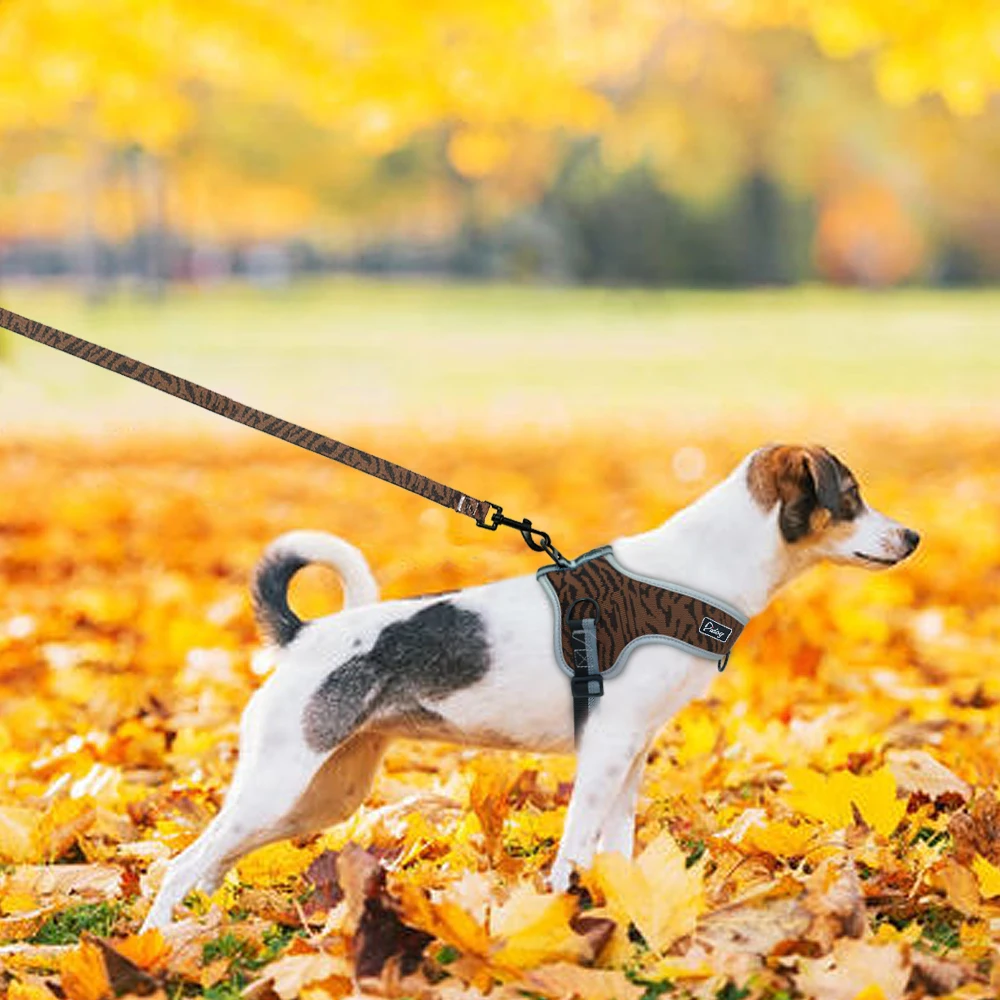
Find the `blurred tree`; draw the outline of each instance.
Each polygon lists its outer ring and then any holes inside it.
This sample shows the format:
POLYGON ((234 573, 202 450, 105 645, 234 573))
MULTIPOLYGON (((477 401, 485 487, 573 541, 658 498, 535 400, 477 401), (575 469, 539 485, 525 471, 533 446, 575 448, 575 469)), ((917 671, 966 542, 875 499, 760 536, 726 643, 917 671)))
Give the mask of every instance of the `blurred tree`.
MULTIPOLYGON (((1000 127, 989 97, 1000 87, 1000 5, 988 0, 902 4, 897 0, 691 0, 651 4, 643 0, 439 0, 412 6, 393 0, 313 0, 201 2, 196 0, 7 0, 0 28, 0 233, 21 239, 75 236, 79 258, 97 285, 107 244, 132 241, 132 263, 154 290, 171 271, 169 231, 206 243, 302 238, 351 254, 372 240, 429 242, 460 231, 458 260, 474 252, 486 268, 483 239, 524 205, 541 203, 568 152, 587 136, 598 138, 603 171, 620 179, 585 211, 592 242, 624 222, 610 217, 621 210, 654 227, 626 257, 634 280, 684 271, 666 247, 690 222, 728 212, 740 217, 753 252, 719 243, 706 276, 738 273, 742 280, 785 281, 790 267, 779 258, 787 206, 817 201, 828 224, 819 230, 816 261, 831 273, 846 274, 823 241, 850 244, 853 214, 842 211, 844 182, 881 185, 892 195, 903 227, 924 231, 914 248, 931 238, 999 268, 995 169, 1000 127), (122 150, 137 151, 123 168, 122 150)), ((899 279, 921 268, 920 252, 897 255, 899 279)), ((607 263, 582 269, 622 269, 604 252, 607 263)))

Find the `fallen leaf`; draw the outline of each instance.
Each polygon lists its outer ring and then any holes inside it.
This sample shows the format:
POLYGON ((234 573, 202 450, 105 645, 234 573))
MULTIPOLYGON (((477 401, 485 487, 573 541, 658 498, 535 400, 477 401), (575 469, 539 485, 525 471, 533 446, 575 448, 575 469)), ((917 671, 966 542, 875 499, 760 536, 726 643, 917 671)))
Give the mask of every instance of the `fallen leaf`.
POLYGON ((336 862, 337 878, 342 889, 348 917, 347 930, 352 930, 360 922, 367 900, 377 895, 383 883, 384 877, 383 869, 373 854, 354 843, 348 843, 339 854, 336 862))
POLYGON ((344 898, 344 893, 340 885, 337 872, 338 852, 327 850, 318 855, 310 864, 304 874, 305 882, 311 887, 312 891, 304 906, 304 911, 307 915, 330 910, 344 898))
MULTIPOLYGON (((163 984, 158 978, 150 974, 124 953, 107 941, 87 936, 86 940, 99 948, 102 954, 107 977, 114 995, 134 994, 140 996, 146 996, 156 992, 163 984)), ((162 955, 166 950, 159 932, 153 932, 159 939, 159 943, 163 949, 162 955)))
POLYGON ((935 878, 945 890, 947 900, 951 906, 967 916, 976 916, 980 909, 980 895, 978 878, 970 869, 950 858, 946 858, 932 870, 935 878))
POLYGON ((39 820, 39 814, 33 810, 12 806, 0 806, 0 862, 17 863, 33 860, 36 854, 35 835, 39 820))
POLYGON ((822 952, 827 952, 838 938, 861 938, 867 927, 867 917, 863 892, 851 857, 827 859, 808 878, 801 905, 811 920, 804 936, 818 944, 822 952))
POLYGON ((1000 868, 978 854, 973 860, 971 868, 978 882, 980 893, 985 898, 990 899, 1000 896, 1000 868))
POLYGON ((105 1000, 113 993, 100 947, 91 941, 82 941, 78 946, 64 955, 60 963, 60 982, 68 1000, 105 1000))
POLYGON ((496 943, 491 960, 498 965, 520 968, 529 968, 558 960, 575 961, 592 956, 587 940, 576 932, 570 924, 578 907, 576 900, 568 895, 540 894, 528 885, 522 885, 515 889, 506 902, 491 913, 490 932, 496 943))
POLYGON ((700 864, 688 868, 686 856, 665 829, 643 851, 636 861, 630 861, 615 852, 596 855, 591 870, 583 878, 584 885, 593 886, 606 902, 593 915, 609 916, 617 925, 613 941, 617 951, 614 961, 628 949, 627 928, 633 923, 653 953, 661 952, 694 929, 697 918, 704 908, 703 885, 703 870, 700 864))
POLYGON ((800 959, 800 970, 794 977, 797 988, 804 994, 817 1000, 857 1000, 860 996, 868 1000, 902 1000, 910 975, 910 962, 903 949, 894 945, 873 945, 860 941, 845 939, 837 942, 829 956, 817 959, 800 959))
POLYGON ((976 978, 974 971, 959 962, 930 955, 924 952, 914 951, 910 955, 912 968, 908 987, 912 990, 919 990, 930 996, 942 996, 953 993, 961 986, 976 978))
POLYGON ((922 750, 892 750, 887 753, 886 760, 900 790, 908 794, 919 793, 934 801, 946 795, 956 796, 966 802, 971 794, 970 786, 927 752, 922 750))
POLYGON ((981 791, 976 793, 964 809, 956 812, 950 817, 948 829, 953 841, 956 859, 963 864, 970 864, 976 854, 980 855, 995 865, 1000 864, 1000 803, 991 791, 981 791))
POLYGON ((61 896, 78 895, 84 899, 105 899, 119 894, 123 872, 118 866, 103 864, 59 864, 55 865, 19 865, 0 877, 0 890, 4 894, 23 893, 38 896, 61 896))
POLYGON ((645 992, 644 987, 634 984, 620 970, 590 969, 566 961, 542 966, 527 973, 522 980, 523 985, 528 991, 558 1000, 638 1000, 645 992))
POLYGON ((847 771, 836 771, 827 776, 808 768, 790 768, 787 775, 793 789, 785 795, 791 807, 804 814, 820 820, 835 828, 844 828, 853 822, 852 806, 857 808, 864 822, 882 836, 887 837, 892 834, 906 813, 907 802, 896 798, 896 781, 887 765, 867 775, 855 775, 847 771))
POLYGON ((283 956, 263 968, 257 981, 245 991, 252 995, 257 984, 269 984, 281 1000, 296 1000, 307 987, 322 984, 325 990, 335 997, 345 996, 352 991, 352 969, 345 958, 320 951, 283 956))
POLYGON ((42 982, 13 981, 8 987, 6 996, 8 1000, 58 1000, 57 996, 42 982))

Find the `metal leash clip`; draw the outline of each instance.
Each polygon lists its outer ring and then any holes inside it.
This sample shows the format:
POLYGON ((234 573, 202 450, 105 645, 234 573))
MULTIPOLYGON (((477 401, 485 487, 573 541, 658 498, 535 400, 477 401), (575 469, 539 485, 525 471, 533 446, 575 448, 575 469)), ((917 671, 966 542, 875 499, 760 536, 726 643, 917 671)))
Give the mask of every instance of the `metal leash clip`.
POLYGON ((519 531, 528 547, 534 551, 545 552, 553 561, 557 565, 563 567, 568 566, 568 561, 554 546, 548 533, 532 526, 532 522, 528 519, 514 520, 503 515, 503 509, 500 505, 487 501, 492 510, 489 515, 490 519, 489 523, 476 521, 478 526, 487 530, 495 531, 501 526, 506 526, 514 528, 519 531))

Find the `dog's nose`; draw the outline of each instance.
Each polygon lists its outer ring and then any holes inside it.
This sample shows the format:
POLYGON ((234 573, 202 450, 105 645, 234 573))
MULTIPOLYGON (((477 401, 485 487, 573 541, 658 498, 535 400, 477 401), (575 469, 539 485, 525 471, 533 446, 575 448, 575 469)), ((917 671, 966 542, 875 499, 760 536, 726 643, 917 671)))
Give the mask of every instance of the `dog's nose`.
POLYGON ((903 538, 907 546, 907 554, 911 553, 918 547, 920 540, 920 535, 911 529, 905 529, 903 533, 903 538))

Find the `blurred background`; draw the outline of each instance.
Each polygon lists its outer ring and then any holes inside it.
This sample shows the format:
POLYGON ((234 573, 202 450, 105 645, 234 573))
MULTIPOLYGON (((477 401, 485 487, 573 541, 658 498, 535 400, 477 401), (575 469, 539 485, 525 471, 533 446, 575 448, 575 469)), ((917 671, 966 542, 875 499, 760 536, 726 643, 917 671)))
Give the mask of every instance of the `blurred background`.
MULTIPOLYGON (((141 340, 154 362, 233 394, 337 425, 392 421, 574 424, 580 420, 668 415, 674 421, 746 407, 787 427, 794 409, 882 409, 919 393, 922 403, 968 413, 995 398, 999 300, 981 289, 1000 279, 1000 8, 986 0, 928 0, 916 7, 891 0, 507 0, 368 3, 12 0, 0 22, 0 294, 9 306, 122 350, 141 340)), ((7 338, 0 340, 0 410, 9 422, 97 418, 199 420, 152 394, 7 338)))
POLYGON ((988 0, 930 0, 914 6, 891 0, 489 0, 473 5, 447 0, 415 6, 394 2, 191 3, 187 0, 15 0, 5 5, 0 40, 0 270, 7 279, 74 276, 93 298, 123 285, 158 293, 175 281, 209 285, 235 278, 272 286, 317 273, 411 274, 588 284, 734 286, 822 281, 866 286, 983 284, 1000 278, 1000 115, 990 96, 1000 82, 1000 11, 988 0))

